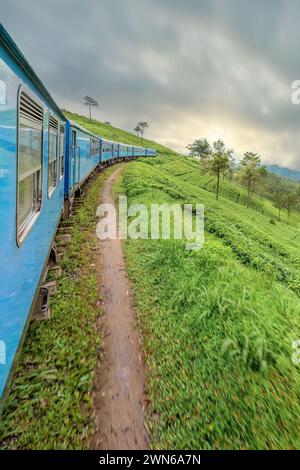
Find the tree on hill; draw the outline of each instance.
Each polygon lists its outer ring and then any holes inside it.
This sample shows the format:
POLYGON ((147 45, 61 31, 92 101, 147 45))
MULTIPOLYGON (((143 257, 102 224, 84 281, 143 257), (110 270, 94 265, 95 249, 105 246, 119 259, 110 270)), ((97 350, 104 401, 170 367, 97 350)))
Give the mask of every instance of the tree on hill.
POLYGON ((285 205, 285 192, 283 187, 281 186, 280 188, 279 186, 275 193, 274 200, 274 204, 275 206, 278 210, 278 219, 281 220, 281 212, 285 205))
POLYGON ((137 136, 140 135, 141 139, 141 143, 143 143, 144 137, 144 133, 146 129, 147 128, 149 127, 148 123, 145 121, 142 121, 138 122, 134 130, 136 132, 137 136))
POLYGON ((274 196, 274 204, 278 211, 278 219, 281 220, 281 211, 286 208, 288 216, 292 215, 291 214, 292 210, 296 208, 299 200, 297 191, 290 181, 286 179, 280 178, 280 181, 278 182, 274 196))
POLYGON ((298 196, 296 192, 291 189, 293 188, 288 188, 285 198, 285 206, 287 210, 287 211, 289 218, 291 214, 293 209, 297 206, 298 200, 298 196))
POLYGON ((85 106, 88 106, 89 110, 89 119, 91 122, 92 108, 93 107, 99 107, 99 103, 93 98, 87 95, 83 98, 85 106))
POLYGON ((211 146, 210 145, 206 138, 201 138, 203 139, 195 139, 193 143, 188 145, 187 147, 188 151, 189 149, 190 155, 198 157, 202 160, 204 160, 210 157, 212 152, 211 146))
POLYGON ((219 198, 220 186, 220 176, 229 173, 233 163, 233 151, 230 149, 226 149, 225 145, 223 141, 219 139, 219 140, 213 143, 213 148, 210 157, 204 161, 204 166, 206 170, 216 176, 216 200, 220 199, 219 198))
POLYGON ((259 178, 259 173, 261 166, 261 159, 259 155, 255 153, 251 152, 245 152, 244 156, 240 164, 240 177, 242 181, 247 187, 247 207, 250 207, 251 194, 254 190, 254 186, 259 178))
POLYGON ((300 210, 300 183, 298 183, 295 185, 295 189, 296 205, 298 210, 300 210))
POLYGON ((268 186, 268 177, 269 173, 266 167, 267 166, 262 166, 258 168, 258 173, 257 177, 254 182, 253 187, 253 189, 260 197, 262 200, 265 191, 267 190, 268 186))

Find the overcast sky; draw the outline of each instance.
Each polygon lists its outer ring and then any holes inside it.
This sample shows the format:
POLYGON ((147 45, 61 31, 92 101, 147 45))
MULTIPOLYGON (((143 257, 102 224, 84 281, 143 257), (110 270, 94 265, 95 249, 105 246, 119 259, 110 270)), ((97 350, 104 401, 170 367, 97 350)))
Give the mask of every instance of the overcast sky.
POLYGON ((265 163, 276 163, 300 170, 300 106, 291 104, 291 82, 300 78, 300 0, 87 0, 0 0, 0 19, 60 106, 76 112, 88 113, 82 102, 83 95, 88 94, 99 100, 101 106, 95 113, 95 117, 131 131, 139 120, 147 120, 150 125, 147 136, 183 152, 188 143, 197 138, 206 137, 210 140, 220 138, 240 156, 245 151, 255 151, 261 154, 265 163))

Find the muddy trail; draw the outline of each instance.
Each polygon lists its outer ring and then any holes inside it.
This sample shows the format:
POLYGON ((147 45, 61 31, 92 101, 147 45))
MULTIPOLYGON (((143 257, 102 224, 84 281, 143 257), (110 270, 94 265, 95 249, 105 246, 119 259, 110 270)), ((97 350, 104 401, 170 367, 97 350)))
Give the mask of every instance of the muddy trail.
MULTIPOLYGON (((145 419, 144 415, 145 401, 146 372, 140 349, 140 337, 137 328, 129 282, 126 274, 126 270, 121 241, 118 236, 115 240, 98 240, 99 261, 98 265, 102 292, 104 297, 103 306, 103 317, 101 321, 101 328, 103 336, 102 343, 103 354, 96 375, 94 390, 94 397, 96 420, 96 430, 91 441, 91 448, 106 450, 110 449, 119 450, 145 449, 149 448, 149 436, 145 427, 145 419)), ((101 199, 102 203, 115 204, 111 192, 112 187, 122 170, 123 165, 117 168, 105 183, 101 199)))

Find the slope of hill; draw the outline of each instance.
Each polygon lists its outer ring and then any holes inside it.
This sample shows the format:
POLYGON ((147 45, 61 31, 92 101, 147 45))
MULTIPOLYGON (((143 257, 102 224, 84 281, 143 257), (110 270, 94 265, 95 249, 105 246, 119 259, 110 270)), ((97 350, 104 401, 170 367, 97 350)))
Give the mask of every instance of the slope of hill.
POLYGON ((174 151, 158 143, 151 140, 145 139, 141 143, 141 138, 131 133, 115 127, 109 124, 106 124, 96 120, 92 119, 91 121, 87 118, 81 115, 63 110, 65 116, 74 121, 98 135, 106 139, 134 145, 155 148, 158 152, 166 154, 175 154, 174 151))
MULTIPOLYGON (((252 207, 248 209, 244 206, 245 191, 238 183, 223 180, 220 201, 215 199, 213 178, 201 171, 200 163, 195 159, 181 156, 157 143, 145 140, 145 144, 158 149, 158 158, 137 160, 126 164, 121 181, 116 182, 115 193, 127 194, 130 203, 141 203, 149 207, 153 203, 203 203, 205 207, 205 243, 200 251, 186 251, 185 240, 125 240, 124 247, 129 275, 132 283, 140 328, 143 332, 143 346, 149 369, 148 398, 150 405, 149 424, 152 434, 152 447, 161 449, 300 448, 300 367, 292 362, 292 341, 300 339, 300 219, 297 213, 277 221, 277 211, 269 200, 254 197, 252 207)), ((31 325, 21 357, 15 382, 0 428, 5 448, 81 448, 87 446, 91 426, 92 384, 98 346, 94 324, 97 313, 96 288, 98 281, 92 267, 95 214, 101 186, 106 174, 113 172, 112 167, 100 175, 85 203, 74 220, 74 235, 70 251, 63 261, 66 271, 59 291, 52 304, 55 314, 51 322, 31 325)), ((67 113, 70 118, 103 137, 139 145, 141 141, 134 135, 93 120, 67 113)))
POLYGON ((285 177, 291 179, 295 181, 300 181, 300 171, 290 169, 285 167, 281 167, 277 165, 268 165, 267 168, 269 172, 277 174, 280 176, 285 177))
POLYGON ((144 203, 149 207, 151 203, 203 203, 205 207, 205 243, 202 250, 186 251, 184 240, 127 240, 124 245, 129 272, 139 313, 139 321, 144 334, 144 345, 150 370, 149 381, 149 399, 155 420, 149 422, 153 435, 153 448, 298 448, 300 444, 299 412, 300 368, 292 362, 292 342, 298 339, 300 330, 300 226, 298 213, 276 222, 277 211, 269 200, 262 199, 247 210, 243 203, 243 188, 236 183, 224 180, 220 201, 216 201, 213 192, 214 181, 211 177, 202 173, 199 162, 194 159, 162 152, 158 158, 133 162, 127 165, 118 190, 126 193, 131 203, 144 203))
POLYGON ((298 338, 300 330, 300 240, 299 219, 294 218, 295 226, 280 222, 271 225, 269 216, 231 201, 223 197, 217 202, 211 192, 199 187, 199 164, 193 160, 177 156, 163 157, 150 161, 138 161, 126 167, 121 188, 133 203, 200 202, 205 204, 205 243, 203 249, 194 252, 186 251, 184 242, 176 240, 128 240, 125 244, 129 273, 133 283, 150 371, 149 397, 157 420, 150 422, 154 437, 154 447, 163 448, 296 448, 300 445, 299 405, 300 369, 292 363, 292 341, 298 338))

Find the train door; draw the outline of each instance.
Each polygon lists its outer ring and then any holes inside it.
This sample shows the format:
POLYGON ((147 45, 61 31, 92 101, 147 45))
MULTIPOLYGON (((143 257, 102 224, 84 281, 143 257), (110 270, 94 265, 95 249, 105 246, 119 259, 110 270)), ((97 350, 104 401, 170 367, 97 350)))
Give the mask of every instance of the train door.
POLYGON ((75 184, 75 178, 76 158, 76 131, 72 129, 71 140, 71 170, 70 175, 71 187, 74 188, 75 184))
POLYGON ((72 144, 71 161, 71 182, 72 188, 76 187, 79 183, 80 179, 80 149, 77 145, 77 134, 76 130, 72 129, 72 136, 71 140, 72 144))

